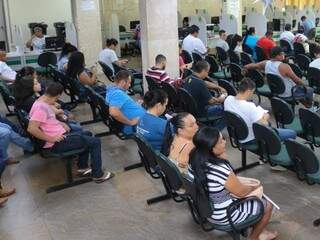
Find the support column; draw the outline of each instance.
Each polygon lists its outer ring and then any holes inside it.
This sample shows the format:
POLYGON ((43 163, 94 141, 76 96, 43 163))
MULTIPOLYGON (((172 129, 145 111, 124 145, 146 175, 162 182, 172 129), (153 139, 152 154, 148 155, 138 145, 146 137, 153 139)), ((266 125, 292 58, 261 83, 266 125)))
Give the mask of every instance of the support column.
POLYGON ((100 6, 100 0, 72 0, 73 21, 77 32, 78 49, 85 54, 86 65, 91 66, 97 61, 98 55, 101 50, 103 46, 102 41, 100 6))
POLYGON ((163 54, 167 59, 167 66, 166 70, 170 77, 174 78, 179 76, 179 58, 178 43, 177 0, 140 0, 139 3, 140 14, 141 30, 141 39, 142 57, 143 73, 145 73, 149 67, 154 65, 156 55, 163 54))

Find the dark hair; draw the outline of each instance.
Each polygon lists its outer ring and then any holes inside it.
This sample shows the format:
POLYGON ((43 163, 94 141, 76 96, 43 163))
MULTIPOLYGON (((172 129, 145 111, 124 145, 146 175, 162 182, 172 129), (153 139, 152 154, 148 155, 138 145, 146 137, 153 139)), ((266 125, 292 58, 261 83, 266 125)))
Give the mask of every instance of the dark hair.
POLYGON ((286 32, 287 31, 291 31, 292 27, 291 29, 291 24, 286 24, 285 27, 286 32))
POLYGON ((283 49, 281 47, 277 46, 273 48, 272 48, 270 52, 270 57, 273 58, 274 58, 282 53, 284 53, 283 49))
POLYGON ((76 78, 80 73, 84 71, 85 62, 84 55, 82 52, 76 51, 71 54, 71 55, 68 62, 68 65, 66 73, 69 77, 76 78))
POLYGON ((297 31, 297 33, 303 34, 304 32, 304 27, 302 26, 300 26, 297 31))
POLYGON ((107 39, 106 42, 106 46, 108 47, 112 45, 117 46, 118 45, 118 41, 116 39, 112 38, 111 39, 107 39))
POLYGON ((159 90, 148 91, 144 96, 144 106, 148 109, 152 108, 153 107, 158 103, 164 104, 168 98, 168 97, 167 93, 162 90, 161 90, 157 89, 159 90))
POLYGON ((164 61, 166 61, 166 57, 164 55, 160 54, 156 56, 155 60, 156 64, 159 64, 163 62, 164 61))
POLYGON ((25 100, 34 94, 34 90, 33 85, 34 87, 34 81, 33 74, 35 73, 35 69, 32 67, 26 66, 21 69, 21 70, 17 72, 15 81, 13 85, 13 95, 15 98, 16 102, 16 106, 20 106, 25 100))
POLYGON ((28 66, 22 68, 17 72, 16 77, 16 81, 18 81, 22 79, 23 77, 28 76, 33 76, 33 75, 36 71, 35 72, 35 68, 28 66))
POLYGON ((63 57, 68 55, 70 53, 77 51, 77 48, 73 45, 69 43, 65 43, 62 49, 59 59, 63 58, 63 57))
POLYGON ((206 186, 207 181, 206 174, 206 163, 216 164, 215 165, 226 161, 218 158, 212 151, 213 147, 218 143, 220 137, 220 133, 218 129, 210 127, 205 127, 198 130, 198 131, 193 138, 193 142, 195 147, 190 153, 189 158, 189 162, 193 171, 195 176, 196 184, 199 185, 206 186))
POLYGON ((302 16, 301 19, 301 21, 304 21, 307 17, 306 16, 302 16))
POLYGON ((193 25, 189 27, 189 30, 190 34, 198 33, 200 29, 198 26, 194 25, 193 25))
POLYGON ((50 83, 47 87, 45 91, 45 95, 47 95, 51 97, 55 97, 63 93, 64 88, 63 88, 62 84, 55 82, 51 82, 53 83, 50 83))
POLYGON ((246 41, 246 39, 247 39, 249 35, 253 35, 255 32, 255 28, 254 27, 250 27, 246 32, 245 36, 243 40, 244 45, 246 41))
POLYGON ((242 37, 240 35, 236 34, 231 34, 233 35, 229 35, 227 41, 231 50, 234 50, 236 48, 237 44, 237 43, 242 41, 242 37))
POLYGON ((269 31, 269 29, 265 34, 265 36, 273 36, 273 31, 269 31))
POLYGON ((220 36, 225 33, 227 32, 224 30, 220 30, 219 32, 219 36, 220 36))
POLYGON ((253 90, 257 87, 256 86, 255 82, 248 78, 244 78, 240 83, 238 87, 238 92, 242 93, 248 90, 253 90))
POLYGON ((129 71, 125 70, 121 70, 115 75, 114 80, 115 81, 113 82, 118 83, 123 80, 127 81, 131 75, 129 71))
POLYGON ((313 54, 314 53, 316 55, 320 54, 320 45, 318 44, 316 44, 314 50, 313 54))
POLYGON ((207 61, 203 60, 198 62, 197 62, 194 67, 194 72, 199 73, 203 72, 202 71, 210 69, 210 65, 207 61))
POLYGON ((178 113, 169 120, 168 119, 166 127, 165 129, 163 142, 161 151, 165 156, 169 156, 170 152, 170 150, 173 140, 174 136, 179 128, 182 129, 186 126, 185 125, 184 119, 191 114, 186 112, 181 112, 179 113, 178 113))

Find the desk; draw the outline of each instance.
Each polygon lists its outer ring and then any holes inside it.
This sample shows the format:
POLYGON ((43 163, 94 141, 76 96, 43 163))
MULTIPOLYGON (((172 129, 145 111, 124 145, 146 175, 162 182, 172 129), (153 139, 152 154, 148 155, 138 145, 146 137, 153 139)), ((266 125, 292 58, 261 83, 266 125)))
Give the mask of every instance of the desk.
MULTIPOLYGON (((40 67, 37 62, 38 62, 38 59, 39 55, 43 52, 35 51, 30 51, 28 52, 23 53, 13 52, 8 52, 7 55, 7 59, 6 63, 14 70, 19 70, 23 67, 26 66, 30 66, 35 68, 39 68, 40 67)), ((60 56, 61 51, 54 51, 52 52, 56 54, 57 58, 60 56)))

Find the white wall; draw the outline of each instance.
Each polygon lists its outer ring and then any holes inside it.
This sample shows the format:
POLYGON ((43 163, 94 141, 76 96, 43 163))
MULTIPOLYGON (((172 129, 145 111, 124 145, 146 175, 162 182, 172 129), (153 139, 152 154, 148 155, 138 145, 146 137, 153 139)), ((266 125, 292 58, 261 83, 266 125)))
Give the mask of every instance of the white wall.
POLYGON ((9 12, 11 24, 12 29, 16 25, 22 27, 23 31, 23 37, 26 41, 31 37, 29 28, 28 27, 28 23, 33 22, 44 22, 48 24, 47 35, 56 35, 54 26, 53 25, 54 22, 63 22, 67 21, 72 22, 71 1, 69 0, 7 0, 9 8, 9 12))

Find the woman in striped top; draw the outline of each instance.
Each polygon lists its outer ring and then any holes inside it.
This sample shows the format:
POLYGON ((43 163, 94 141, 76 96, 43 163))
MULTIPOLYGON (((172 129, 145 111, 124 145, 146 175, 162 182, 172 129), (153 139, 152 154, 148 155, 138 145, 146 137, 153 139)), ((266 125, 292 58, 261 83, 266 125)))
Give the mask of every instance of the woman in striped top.
MULTIPOLYGON (((229 225, 226 211, 230 204, 237 200, 237 198, 244 198, 258 187, 247 186, 242 184, 234 173, 231 165, 227 160, 226 150, 225 146, 226 142, 223 138, 219 130, 209 127, 204 127, 197 132, 193 139, 195 147, 190 154, 190 163, 196 180, 196 184, 201 184, 200 187, 205 186, 208 192, 211 203, 214 210, 211 217, 210 221, 216 224, 223 225, 229 225)), ((251 240, 259 240, 263 239, 270 240, 277 237, 277 232, 271 232, 264 229, 268 223, 272 213, 272 205, 263 199, 262 200, 264 207, 264 217, 254 226, 249 238, 251 240)), ((259 214, 262 210, 255 201, 250 201, 244 203, 235 209, 231 215, 234 223, 238 224, 249 218, 250 216, 259 214)))

